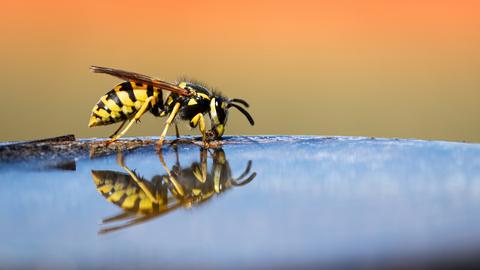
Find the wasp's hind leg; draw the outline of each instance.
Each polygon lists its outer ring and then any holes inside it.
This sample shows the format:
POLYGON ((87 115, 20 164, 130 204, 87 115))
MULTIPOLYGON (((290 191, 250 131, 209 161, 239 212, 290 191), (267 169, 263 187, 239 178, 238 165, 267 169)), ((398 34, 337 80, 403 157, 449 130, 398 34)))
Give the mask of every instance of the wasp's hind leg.
POLYGON ((142 106, 137 112, 134 117, 130 120, 129 124, 118 134, 114 135, 108 143, 111 143, 115 141, 124 135, 130 128, 133 124, 135 122, 139 120, 142 115, 146 112, 150 104, 151 103, 155 104, 156 102, 156 98, 153 96, 149 96, 145 101, 142 106))
POLYGON ((113 134, 108 137, 111 138, 112 138, 117 135, 122 128, 128 120, 127 118, 126 120, 124 120, 113 134))
POLYGON ((125 165, 124 161, 124 157, 121 151, 117 155, 117 163, 121 168, 125 170, 136 183, 145 193, 150 200, 155 203, 158 203, 158 201, 155 197, 150 189, 140 180, 136 174, 125 165))

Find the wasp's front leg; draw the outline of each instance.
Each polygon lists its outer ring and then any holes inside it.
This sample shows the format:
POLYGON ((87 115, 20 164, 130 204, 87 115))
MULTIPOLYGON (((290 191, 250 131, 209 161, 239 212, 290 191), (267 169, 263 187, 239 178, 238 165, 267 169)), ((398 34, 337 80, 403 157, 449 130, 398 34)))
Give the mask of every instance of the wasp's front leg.
POLYGON ((217 148, 221 147, 223 143, 218 138, 215 132, 216 131, 210 130, 206 132, 206 136, 208 143, 208 147, 211 148, 217 148))
POLYGON ((205 121, 204 117, 202 113, 199 113, 193 117, 190 122, 190 126, 194 128, 198 126, 200 131, 202 135, 202 141, 205 147, 208 148, 209 146, 206 128, 205 121))

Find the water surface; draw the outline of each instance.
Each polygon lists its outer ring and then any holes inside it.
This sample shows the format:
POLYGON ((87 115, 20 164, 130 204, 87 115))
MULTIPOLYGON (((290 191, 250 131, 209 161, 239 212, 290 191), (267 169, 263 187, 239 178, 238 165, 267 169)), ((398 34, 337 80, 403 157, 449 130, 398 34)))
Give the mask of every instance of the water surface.
POLYGON ((87 267, 144 268, 152 267, 179 268, 189 267, 226 268, 313 266, 360 266, 425 265, 468 260, 480 247, 480 145, 446 142, 338 137, 281 137, 273 142, 267 137, 245 138, 245 144, 226 145, 221 149, 203 150, 194 145, 179 145, 177 151, 171 147, 164 150, 162 160, 153 148, 145 148, 126 153, 93 159, 80 157, 73 161, 75 170, 70 170, 43 167, 36 161, 0 164, 0 177, 2 184, 0 191, 0 266, 30 266, 83 268, 87 267))

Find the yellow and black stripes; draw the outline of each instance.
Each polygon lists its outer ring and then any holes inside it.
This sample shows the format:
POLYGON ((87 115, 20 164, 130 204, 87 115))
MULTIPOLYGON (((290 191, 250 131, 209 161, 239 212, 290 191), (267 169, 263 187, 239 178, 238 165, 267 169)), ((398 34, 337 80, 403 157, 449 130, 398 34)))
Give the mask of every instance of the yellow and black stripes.
POLYGON ((204 144, 208 148, 208 140, 220 139, 224 134, 228 116, 228 110, 233 107, 240 111, 247 119, 251 125, 255 125, 253 119, 244 107, 248 108, 249 104, 245 100, 236 98, 230 99, 202 84, 194 81, 182 81, 175 84, 137 73, 107 67, 91 66, 91 72, 111 75, 126 81, 120 84, 100 98, 92 110, 88 126, 90 127, 123 122, 120 126, 111 136, 107 144, 114 142, 126 134, 129 129, 148 111, 155 116, 168 116, 164 129, 157 143, 158 148, 162 146, 170 124, 176 119, 189 121, 192 127, 199 126, 204 144), (207 131, 204 123, 206 114, 210 117, 211 129, 207 131), (162 90, 170 93, 164 102, 162 90))
MULTIPOLYGON (((126 120, 134 116, 136 112, 140 109, 149 97, 154 97, 154 100, 158 100, 159 102, 154 104, 163 108, 162 99, 162 94, 161 90, 150 85, 132 82, 125 82, 116 86, 116 87, 100 98, 97 104, 93 108, 89 123, 89 127, 100 125, 106 125, 126 120)), ((148 109, 153 108, 150 103, 148 109)), ((155 112, 152 109, 152 113, 158 112, 158 108, 155 112)))
MULTIPOLYGON (((157 203, 152 201, 150 197, 135 183, 129 175, 120 172, 112 171, 97 171, 93 170, 92 174, 97 190, 109 201, 126 210, 150 213, 157 211, 162 203, 162 199, 157 203)), ((151 183, 142 178, 141 181, 151 189, 151 183)))
POLYGON ((161 154, 158 156, 167 173, 163 175, 155 175, 149 182, 127 167, 121 154, 117 155, 117 164, 129 174, 107 170, 92 170, 92 175, 97 191, 110 202, 124 209, 126 211, 102 220, 103 225, 115 222, 116 224, 108 228, 101 229, 100 233, 107 233, 142 223, 182 207, 188 208, 205 203, 216 195, 235 187, 246 185, 256 177, 256 172, 250 173, 252 164, 251 160, 239 178, 233 178, 231 169, 224 152, 221 148, 214 149, 212 153, 204 148, 200 149, 200 160, 193 161, 190 165, 182 168, 176 147, 176 161, 174 167, 167 166, 161 154), (152 201, 151 197, 155 197, 156 202, 152 201), (208 161, 211 156, 211 162, 208 161))

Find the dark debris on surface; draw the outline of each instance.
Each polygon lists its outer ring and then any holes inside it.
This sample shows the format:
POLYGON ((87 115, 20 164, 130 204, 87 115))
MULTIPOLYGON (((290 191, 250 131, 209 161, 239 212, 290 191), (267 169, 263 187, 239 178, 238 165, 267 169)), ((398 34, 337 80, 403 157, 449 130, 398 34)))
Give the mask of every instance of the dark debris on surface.
MULTIPOLYGON (((26 161, 34 159, 48 161, 59 161, 71 159, 100 157, 114 154, 120 151, 124 152, 133 150, 139 148, 155 145, 159 138, 155 137, 127 138, 108 144, 108 138, 90 139, 81 139, 77 140, 74 135, 67 135, 44 139, 21 142, 16 142, 0 145, 0 162, 13 162, 26 161)), ((266 143, 274 141, 279 141, 273 136, 259 136, 254 139, 249 137, 235 136, 229 136, 220 141, 215 141, 209 142, 209 148, 219 147, 225 144, 239 144, 266 143)), ((174 140, 165 140, 164 145, 173 144, 193 144, 203 147, 203 142, 198 138, 188 137, 174 140)), ((67 163, 66 168, 70 167, 67 163)))
POLYGON ((45 139, 23 142, 13 143, 0 146, 0 162, 6 162, 25 161, 33 159, 46 160, 58 160, 71 159, 85 157, 95 157, 108 155, 120 151, 127 151, 152 144, 156 141, 152 139, 131 139, 118 141, 107 145, 107 139, 77 140, 73 134, 45 139))

